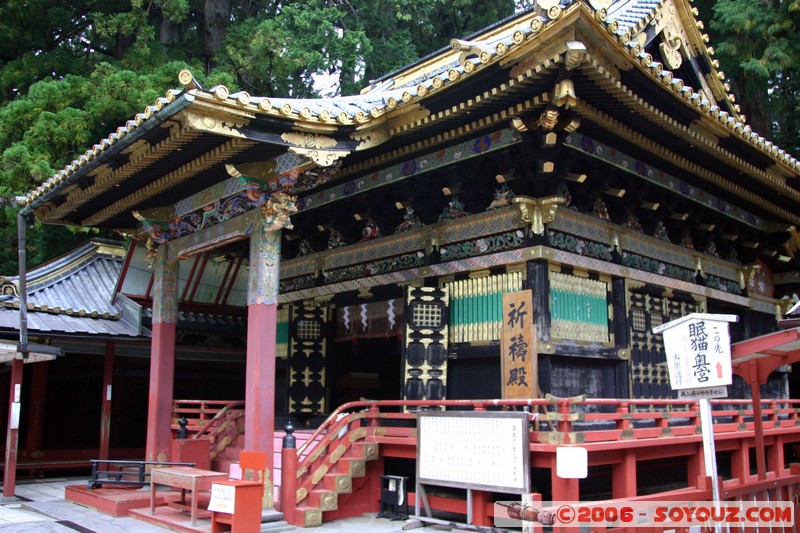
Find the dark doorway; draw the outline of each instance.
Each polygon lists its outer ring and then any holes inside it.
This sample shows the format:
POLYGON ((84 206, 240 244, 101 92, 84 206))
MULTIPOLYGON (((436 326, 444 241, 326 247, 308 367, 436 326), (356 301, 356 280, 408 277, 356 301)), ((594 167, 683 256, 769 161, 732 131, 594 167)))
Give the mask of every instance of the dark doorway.
POLYGON ((402 371, 402 361, 400 353, 400 340, 398 336, 375 338, 359 338, 333 343, 332 354, 329 358, 330 410, 334 410, 343 403, 364 399, 375 400, 392 400, 401 399, 402 371))

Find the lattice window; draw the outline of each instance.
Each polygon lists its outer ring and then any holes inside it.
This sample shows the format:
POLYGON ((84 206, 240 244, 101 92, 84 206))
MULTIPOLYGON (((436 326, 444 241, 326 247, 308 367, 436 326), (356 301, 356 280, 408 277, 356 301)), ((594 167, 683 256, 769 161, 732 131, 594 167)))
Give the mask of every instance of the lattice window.
POLYGON ((419 303, 415 303, 412 308, 411 317, 414 327, 421 328, 438 328, 442 327, 443 311, 442 306, 437 304, 419 303))
POLYGON ((635 308, 631 310, 632 320, 632 327, 634 331, 647 331, 646 314, 644 310, 639 308, 635 308))
POLYGON ((650 317, 651 321, 651 328, 655 328, 663 324, 664 322, 664 314, 660 313, 651 313, 650 317))
POLYGON ((320 322, 315 320, 299 320, 297 324, 297 336, 298 340, 311 340, 320 339, 322 331, 320 322))

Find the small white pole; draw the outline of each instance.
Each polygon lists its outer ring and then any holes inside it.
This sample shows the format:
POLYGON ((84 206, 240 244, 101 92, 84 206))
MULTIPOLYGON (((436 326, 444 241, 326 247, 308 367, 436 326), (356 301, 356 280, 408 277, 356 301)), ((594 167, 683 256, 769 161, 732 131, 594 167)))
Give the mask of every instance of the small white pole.
MULTIPOLYGON (((714 507, 716 510, 720 510, 720 493, 718 483, 717 465, 715 451, 715 443, 713 429, 713 424, 710 399, 698 399, 700 409, 701 425, 706 475, 711 478, 712 484, 712 491, 714 507)), ((721 525, 716 522, 715 527, 715 533, 721 533, 721 525)))

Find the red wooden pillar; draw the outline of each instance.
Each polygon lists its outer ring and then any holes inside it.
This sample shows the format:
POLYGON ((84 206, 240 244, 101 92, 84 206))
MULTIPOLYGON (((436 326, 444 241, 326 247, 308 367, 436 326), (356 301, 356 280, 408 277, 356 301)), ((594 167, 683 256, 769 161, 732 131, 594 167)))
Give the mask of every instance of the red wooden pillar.
POLYGON ((158 251, 155 264, 154 281, 153 314, 147 433, 146 448, 146 460, 151 461, 169 461, 171 446, 171 422, 174 382, 176 325, 177 319, 177 295, 178 261, 169 261, 167 244, 162 244, 158 251))
POLYGON ((553 453, 551 463, 551 485, 552 501, 557 502, 579 502, 579 479, 572 479, 562 478, 557 475, 557 467, 556 454, 553 453))
POLYGON ((473 525, 480 526, 492 526, 492 520, 487 513, 487 504, 490 500, 488 491, 475 490, 472 494, 472 507, 473 525))
POLYGON ((740 484, 743 484, 747 482, 750 476, 750 461, 749 452, 750 448, 749 439, 745 438, 740 439, 740 445, 732 452, 731 465, 731 469, 732 477, 738 479, 740 484))
POLYGON ((698 443, 696 447, 696 452, 687 457, 687 479, 690 486, 698 486, 699 480, 700 478, 705 476, 705 466, 702 453, 702 443, 698 443))
POLYGON ((114 365, 113 366, 114 346, 114 341, 106 341, 105 346, 103 378, 101 406, 101 419, 100 438, 98 459, 109 459, 111 412, 112 388, 114 365))
POLYGON ((247 351, 245 391, 245 426, 244 441, 245 451, 265 452, 271 480, 273 478, 274 462, 274 435, 275 377, 280 251, 280 231, 273 226, 266 226, 260 218, 252 230, 250 242, 247 351))
POLYGON ((756 453, 757 476, 760 481, 766 479, 766 463, 764 445, 763 424, 761 404, 761 396, 756 361, 751 362, 751 391, 753 406, 754 429, 755 439, 754 445, 756 453))
POLYGON ((3 494, 6 497, 13 497, 15 493, 16 468, 17 462, 19 423, 19 411, 21 404, 20 400, 22 383, 23 363, 22 359, 14 359, 12 363, 9 400, 9 409, 4 477, 3 494))
POLYGON ((767 457, 767 467, 769 471, 774 472, 775 477, 781 477, 784 471, 785 458, 784 449, 784 440, 782 435, 776 435, 774 438, 773 444, 767 457))
POLYGON ((40 362, 32 365, 31 387, 30 406, 28 411, 27 424, 27 436, 25 448, 29 453, 37 450, 41 450, 43 432, 44 416, 46 405, 46 396, 50 362, 40 362))
POLYGON ((636 478, 637 474, 636 453, 630 450, 623 450, 621 453, 621 458, 620 462, 612 466, 612 499, 632 498, 637 496, 637 482, 636 478))

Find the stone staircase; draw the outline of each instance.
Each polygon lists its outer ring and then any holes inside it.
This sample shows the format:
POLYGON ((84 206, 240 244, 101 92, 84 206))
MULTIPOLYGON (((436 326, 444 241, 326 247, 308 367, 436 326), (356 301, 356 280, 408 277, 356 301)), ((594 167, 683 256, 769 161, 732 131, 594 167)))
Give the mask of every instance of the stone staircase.
POLYGON ((321 526, 323 519, 323 512, 338 510, 340 496, 352 493, 359 488, 354 483, 354 478, 364 478, 366 474, 366 463, 379 457, 378 444, 369 442, 352 442, 350 446, 340 444, 326 455, 328 445, 320 444, 315 454, 319 453, 321 465, 312 473, 298 471, 297 509, 296 516, 298 524, 304 527, 321 526))
MULTIPOLYGON (((331 448, 331 442, 336 442, 343 439, 337 438, 332 439, 322 435, 316 438, 316 444, 310 444, 306 455, 312 464, 321 464, 309 477, 308 472, 298 470, 297 509, 298 525, 305 527, 313 527, 321 525, 323 520, 323 512, 337 510, 340 495, 351 494, 354 489, 353 479, 364 478, 366 474, 366 462, 378 458, 378 443, 357 442, 365 436, 363 428, 351 433, 351 437, 331 448)), ((218 450, 211 464, 212 471, 230 472, 231 465, 237 462, 242 448, 243 437, 241 434, 227 442, 225 447, 218 450)), ((282 443, 285 431, 276 431, 274 438, 273 496, 275 504, 279 504, 282 460, 282 443)), ((313 430, 294 430, 298 450, 313 437, 313 430)), ((286 522, 263 522, 261 532, 276 532, 285 531, 286 522)))
MULTIPOLYGON (((335 517, 341 503, 349 504, 367 497, 367 462, 379 459, 379 446, 372 438, 380 428, 367 427, 364 412, 347 414, 340 413, 327 419, 319 432, 302 429, 293 430, 297 449, 302 451, 297 464, 296 499, 297 504, 294 522, 304 527, 320 526, 323 521, 323 513, 332 511, 335 517)), ((243 447, 243 411, 239 405, 230 404, 216 414, 212 422, 204 423, 204 433, 211 441, 211 469, 220 472, 230 472, 232 463, 237 462, 243 447)), ((273 479, 272 498, 275 504, 279 504, 282 467, 282 442, 286 432, 279 430, 274 433, 273 479)), ((281 514, 265 508, 265 514, 281 514)), ((283 522, 273 524, 279 528, 284 526, 283 522)), ((268 524, 262 524, 262 531, 274 531, 263 529, 268 524)), ((262 520, 277 520, 273 517, 262 520)))

